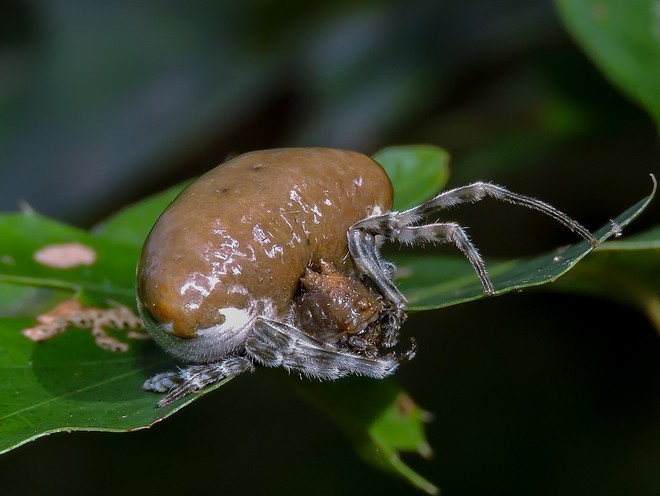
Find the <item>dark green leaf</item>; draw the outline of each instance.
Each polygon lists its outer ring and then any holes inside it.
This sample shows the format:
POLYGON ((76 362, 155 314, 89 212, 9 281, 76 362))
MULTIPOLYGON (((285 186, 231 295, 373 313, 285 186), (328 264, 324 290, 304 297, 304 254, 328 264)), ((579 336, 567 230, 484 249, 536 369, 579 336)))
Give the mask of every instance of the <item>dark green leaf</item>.
POLYGON ((660 41, 660 8, 656 0, 556 0, 558 8, 567 27, 586 51, 609 78, 622 88, 625 92, 643 105, 655 118, 660 124, 660 72, 660 41))

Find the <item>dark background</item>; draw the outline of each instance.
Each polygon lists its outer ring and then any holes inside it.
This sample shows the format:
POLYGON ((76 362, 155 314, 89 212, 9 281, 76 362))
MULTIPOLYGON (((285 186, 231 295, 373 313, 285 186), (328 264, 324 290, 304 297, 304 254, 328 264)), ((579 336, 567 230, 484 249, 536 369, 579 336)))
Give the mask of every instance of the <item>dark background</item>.
MULTIPOLYGON (((0 25, 0 210, 15 210, 26 204, 49 216, 87 228, 128 203, 207 170, 229 157, 249 150, 283 146, 334 146, 370 153, 391 144, 428 143, 444 147, 453 155, 451 186, 479 179, 494 181, 555 204, 594 230, 647 194, 660 157, 657 130, 648 116, 611 86, 568 37, 549 1, 523 0, 308 2, 299 1, 155 2, 33 1, 4 1, 0 25)), ((645 318, 629 308, 591 298, 530 291, 412 316, 404 331, 418 339, 419 355, 395 377, 434 418, 427 431, 436 454, 433 460, 406 459, 448 495, 497 494, 660 494, 660 351, 657 336, 645 318)), ((263 371, 237 380, 148 431, 126 434, 79 433, 46 437, 0 458, 2 493, 131 494, 157 493, 266 494, 413 494, 411 487, 364 464, 332 423, 283 384, 281 371, 263 371)), ((571 234, 532 213, 491 202, 456 213, 488 258, 531 255, 573 240, 571 234)), ((640 218, 630 233, 653 224, 657 219, 657 207, 640 218)))

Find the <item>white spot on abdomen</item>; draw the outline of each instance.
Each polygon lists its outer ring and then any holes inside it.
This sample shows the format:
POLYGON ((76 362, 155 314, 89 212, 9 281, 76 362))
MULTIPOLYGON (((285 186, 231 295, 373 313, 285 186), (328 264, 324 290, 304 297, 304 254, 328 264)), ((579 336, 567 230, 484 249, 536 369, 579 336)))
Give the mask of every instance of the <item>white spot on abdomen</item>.
POLYGON ((225 332, 229 332, 243 329, 251 325, 256 316, 254 312, 250 311, 252 309, 242 309, 231 307, 218 309, 218 313, 225 317, 225 321, 221 326, 221 331, 225 332))

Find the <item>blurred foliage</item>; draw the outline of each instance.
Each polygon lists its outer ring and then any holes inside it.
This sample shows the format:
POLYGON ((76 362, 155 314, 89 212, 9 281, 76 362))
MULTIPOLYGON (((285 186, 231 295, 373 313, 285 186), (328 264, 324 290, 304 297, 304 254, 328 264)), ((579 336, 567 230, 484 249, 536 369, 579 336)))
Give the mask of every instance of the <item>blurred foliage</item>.
POLYGON ((568 28, 598 65, 616 84, 642 104, 655 119, 660 124, 660 62, 660 4, 653 0, 557 0, 557 4, 568 28))
POLYGON ((644 120, 625 105, 563 41, 550 4, 542 2, 472 0, 467 7, 459 2, 339 2, 326 7, 293 1, 165 2, 158 6, 119 1, 102 7, 78 0, 63 4, 8 2, 4 22, 12 25, 0 50, 1 75, 0 183, 5 189, 0 197, 1 210, 15 209, 18 201, 25 201, 46 215, 89 224, 126 203, 208 169, 232 154, 281 144, 338 146, 368 152, 398 141, 443 143, 457 159, 456 181, 502 168, 537 166, 534 154, 551 161, 571 139, 609 128, 642 128, 644 120))
MULTIPOLYGON (((0 210, 15 210, 21 200, 52 217, 88 227, 124 205, 196 175, 236 153, 261 148, 298 145, 338 146, 370 153, 382 147, 407 142, 443 144, 454 158, 449 187, 477 179, 492 180, 553 203, 590 227, 599 226, 648 192, 648 172, 658 172, 660 157, 656 124, 637 105, 655 97, 624 74, 657 74, 658 62, 638 63, 655 49, 648 45, 658 17, 650 0, 614 1, 557 2, 573 34, 617 89, 586 59, 564 31, 550 0, 471 0, 308 3, 290 0, 89 3, 9 0, 0 17, 0 210), (619 72, 615 60, 629 62, 628 71, 619 72), (621 33, 632 38, 603 45, 621 33)), ((436 418, 427 433, 437 455, 417 466, 449 494, 655 494, 660 486, 657 467, 660 450, 660 343, 648 320, 626 303, 628 292, 612 278, 602 289, 612 300, 530 292, 411 316, 405 331, 419 340, 419 356, 396 377, 436 418)), ((175 421, 127 437, 88 433, 51 437, 4 456, 0 462, 7 492, 126 493, 126 479, 135 493, 222 490, 229 493, 346 494, 402 494, 410 489, 403 483, 366 470, 336 435, 336 428, 296 396, 272 373, 243 377, 181 412, 175 421), (170 461, 188 468, 171 470, 170 461)), ((560 229, 523 211, 491 204, 455 212, 488 258, 535 254, 572 239, 560 229)), ((19 313, 27 300, 47 307, 62 294, 0 285, 0 297, 19 313)), ((610 256, 618 272, 628 276, 638 269, 617 263, 619 253, 591 255, 599 271, 609 271, 610 256)), ((650 232, 659 219, 657 200, 630 229, 650 232)), ((652 280, 653 272, 643 269, 642 281, 652 280)), ((657 252, 647 251, 651 268, 657 252)))

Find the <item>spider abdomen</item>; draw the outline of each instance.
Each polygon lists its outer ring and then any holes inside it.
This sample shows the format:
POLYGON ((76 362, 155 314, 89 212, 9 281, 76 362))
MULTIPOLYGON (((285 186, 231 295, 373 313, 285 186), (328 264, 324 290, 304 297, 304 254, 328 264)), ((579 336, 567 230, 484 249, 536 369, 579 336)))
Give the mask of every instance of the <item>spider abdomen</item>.
POLYGON ((242 155, 208 172, 185 189, 162 214, 146 240, 138 271, 138 298, 143 313, 157 325, 148 327, 156 339, 171 353, 180 358, 202 363, 219 359, 226 353, 240 350, 256 319, 260 317, 282 321, 290 310, 306 269, 324 262, 332 265, 341 273, 354 275, 355 267, 348 251, 346 232, 352 224, 370 215, 389 211, 392 203, 392 187, 386 174, 376 162, 355 152, 319 148, 266 150, 242 155))

